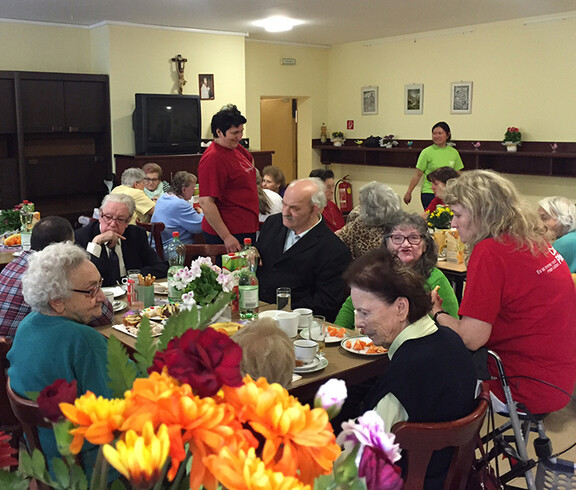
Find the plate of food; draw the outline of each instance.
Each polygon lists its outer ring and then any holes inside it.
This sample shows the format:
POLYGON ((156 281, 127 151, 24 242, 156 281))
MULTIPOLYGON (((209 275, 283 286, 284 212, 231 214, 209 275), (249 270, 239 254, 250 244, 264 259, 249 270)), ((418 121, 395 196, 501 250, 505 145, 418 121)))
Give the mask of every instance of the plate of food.
POLYGON ((167 282, 155 282, 154 285, 154 293, 158 295, 168 295, 168 289, 167 282))
POLYGON ((297 365, 294 369, 294 373, 311 373, 319 371, 326 368, 330 362, 325 358, 320 356, 316 356, 315 360, 308 364, 299 366, 297 365))
POLYGON ((153 337, 160 336, 164 328, 164 324, 169 317, 180 312, 178 304, 168 304, 166 305, 150 307, 142 310, 138 313, 130 311, 123 317, 123 323, 118 325, 113 325, 114 329, 121 331, 136 338, 138 333, 143 316, 149 317, 153 337))
POLYGON ((375 346, 370 338, 366 336, 362 337, 356 337, 345 339, 341 341, 341 346, 346 350, 352 353, 357 354, 371 356, 377 356, 386 354, 389 350, 381 346, 375 346))
POLYGON ((220 322, 214 323, 209 326, 217 331, 225 334, 229 336, 229 337, 236 333, 236 332, 244 327, 244 325, 239 323, 230 321, 231 322, 220 322))
MULTIPOLYGON (((327 328, 327 335, 325 341, 326 344, 330 344, 341 343, 342 339, 346 339, 351 335, 346 328, 342 327, 333 326, 329 325, 327 328)), ((300 331, 300 336, 305 339, 309 339, 309 328, 305 328, 300 331)))
POLYGON ((108 292, 112 292, 114 296, 114 298, 116 298, 125 294, 125 289, 120 286, 115 286, 111 287, 105 287, 101 288, 104 293, 108 292))

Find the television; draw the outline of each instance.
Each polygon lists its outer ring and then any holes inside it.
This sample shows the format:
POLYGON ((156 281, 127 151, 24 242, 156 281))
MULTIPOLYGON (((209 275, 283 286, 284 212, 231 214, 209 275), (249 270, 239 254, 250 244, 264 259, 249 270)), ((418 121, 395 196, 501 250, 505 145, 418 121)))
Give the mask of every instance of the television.
POLYGON ((198 153, 200 149, 201 135, 201 115, 200 96, 193 95, 135 94, 135 109, 133 113, 133 125, 135 140, 135 150, 137 154, 177 154, 198 153))

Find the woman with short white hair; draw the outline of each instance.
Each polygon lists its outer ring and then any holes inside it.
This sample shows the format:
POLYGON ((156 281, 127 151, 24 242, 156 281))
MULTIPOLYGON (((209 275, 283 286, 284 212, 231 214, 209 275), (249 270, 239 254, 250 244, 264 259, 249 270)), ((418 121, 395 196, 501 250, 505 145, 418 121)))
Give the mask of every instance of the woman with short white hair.
POLYGON ((539 203, 538 214, 546 229, 546 235, 550 242, 553 242, 553 246, 562 256, 568 265, 571 273, 576 273, 576 205, 567 198, 559 196, 553 196, 542 199, 539 203))
MULTIPOLYGON (((8 372, 12 389, 23 397, 32 392, 38 392, 58 379, 64 379, 69 382, 76 380, 78 397, 88 391, 108 398, 111 394, 108 387, 107 362, 107 341, 103 335, 86 325, 91 319, 102 314, 102 303, 107 299, 101 289, 102 279, 97 269, 90 261, 87 252, 70 242, 52 244, 29 257, 29 266, 22 278, 23 297, 33 310, 19 325, 11 348, 8 354, 10 365, 8 372)), ((44 454, 48 462, 59 455, 52 429, 38 428, 39 435, 44 454)), ((80 454, 86 468, 93 468, 97 450, 86 442, 80 454)))

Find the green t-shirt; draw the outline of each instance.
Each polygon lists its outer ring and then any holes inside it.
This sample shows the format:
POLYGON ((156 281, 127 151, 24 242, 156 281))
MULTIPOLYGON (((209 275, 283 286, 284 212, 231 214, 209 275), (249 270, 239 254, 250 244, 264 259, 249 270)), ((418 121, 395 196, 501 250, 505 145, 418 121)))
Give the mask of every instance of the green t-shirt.
MULTIPOLYGON (((455 318, 458 318, 458 311, 459 307, 457 299, 453 289, 450 283, 442 271, 434 267, 426 282, 427 288, 431 292, 437 285, 441 286, 438 292, 439 297, 443 299, 442 309, 455 318)), ((351 329, 355 328, 354 308, 350 295, 342 306, 338 314, 334 323, 339 326, 351 329)))
POLYGON ((423 149, 418 158, 416 168, 424 172, 421 193, 432 193, 431 184, 426 178, 430 173, 439 168, 448 166, 458 171, 464 167, 460 156, 457 150, 451 146, 448 146, 441 148, 434 144, 423 149))

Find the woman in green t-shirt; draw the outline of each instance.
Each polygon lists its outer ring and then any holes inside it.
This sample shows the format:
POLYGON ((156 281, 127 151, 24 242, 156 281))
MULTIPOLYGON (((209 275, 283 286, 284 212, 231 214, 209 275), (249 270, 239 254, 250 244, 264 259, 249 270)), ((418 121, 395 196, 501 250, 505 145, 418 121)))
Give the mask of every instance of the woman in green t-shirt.
POLYGON ((415 173, 410 181, 408 189, 404 197, 404 202, 407 204, 411 203, 412 193, 422 177, 424 176, 421 192, 421 200, 423 208, 426 209, 435 196, 426 177, 433 171, 442 167, 450 167, 459 172, 464 167, 460 156, 457 150, 448 144, 451 138, 451 131, 449 125, 445 122, 437 122, 432 129, 432 139, 434 144, 423 149, 418 158, 415 173))

